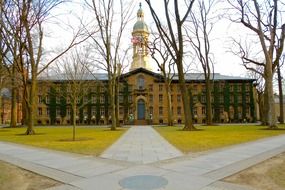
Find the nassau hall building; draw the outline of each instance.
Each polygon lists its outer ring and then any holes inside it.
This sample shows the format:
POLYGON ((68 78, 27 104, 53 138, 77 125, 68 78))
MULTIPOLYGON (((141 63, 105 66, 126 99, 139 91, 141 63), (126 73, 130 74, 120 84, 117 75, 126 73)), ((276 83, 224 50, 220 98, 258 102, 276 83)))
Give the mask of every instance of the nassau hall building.
MULTIPOLYGON (((144 21, 144 14, 141 8, 137 11, 137 20, 133 27, 132 37, 133 47, 133 60, 129 72, 121 74, 118 99, 119 103, 119 119, 121 124, 166 124, 168 120, 167 96, 163 77, 160 73, 154 72, 149 60, 147 48, 144 44, 138 42, 143 40, 148 41, 149 32, 148 27, 144 21)), ((255 122, 257 113, 256 111, 254 79, 221 75, 221 74, 214 73, 211 78, 213 78, 212 99, 212 109, 213 121, 218 123, 239 122, 255 122)), ((35 123, 39 125, 66 125, 71 124, 72 109, 69 99, 62 96, 64 88, 62 88, 67 81, 66 77, 50 76, 40 78, 38 82, 38 92, 37 113, 35 123)), ((96 125, 108 124, 111 122, 110 111, 107 88, 108 80, 108 75, 104 73, 96 73, 98 74, 86 75, 85 80, 95 85, 88 90, 88 94, 78 104, 85 102, 84 106, 81 106, 76 115, 77 124, 96 125)), ((205 123, 206 119, 206 93, 205 82, 203 73, 186 73, 185 78, 190 96, 190 105, 194 123, 205 123)), ((184 122, 184 118, 182 98, 178 82, 178 76, 175 75, 170 85, 173 117, 174 124, 179 124, 184 122)))

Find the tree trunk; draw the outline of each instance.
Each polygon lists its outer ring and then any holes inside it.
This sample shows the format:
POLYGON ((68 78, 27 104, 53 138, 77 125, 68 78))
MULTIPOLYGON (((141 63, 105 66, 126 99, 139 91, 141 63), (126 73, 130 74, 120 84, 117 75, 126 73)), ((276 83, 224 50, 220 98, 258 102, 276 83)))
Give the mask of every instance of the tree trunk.
POLYGON ((165 76, 165 83, 167 96, 167 100, 168 116, 168 126, 173 126, 173 118, 172 105, 171 98, 170 85, 168 80, 165 76))
POLYGON ((266 114, 265 116, 267 119, 267 124, 269 127, 270 128, 277 128, 276 121, 276 115, 274 98, 273 87, 273 79, 272 64, 267 63, 265 79, 265 98, 266 98, 264 102, 265 103, 264 106, 267 111, 264 113, 266 114))
POLYGON ((10 127, 16 127, 17 123, 17 90, 15 78, 16 76, 16 69, 14 65, 12 67, 12 85, 11 83, 12 87, 12 91, 11 104, 11 120, 10 127))
POLYGON ((11 107, 11 120, 10 127, 16 127, 17 125, 17 91, 16 87, 13 86, 12 89, 11 107))
POLYGON ((33 128, 34 126, 34 121, 35 109, 35 105, 36 89, 36 80, 35 76, 32 75, 31 82, 30 86, 29 93, 28 113, 28 120, 26 133, 27 135, 31 135, 35 134, 35 132, 33 128))
MULTIPOLYGON (((2 116, 3 112, 2 101, 2 97, 0 92, 0 124, 3 124, 3 120, 2 116)), ((0 90, 1 92, 1 87, 0 90)))
POLYGON ((280 112, 279 122, 282 124, 284 124, 284 109, 283 104, 284 106, 283 97, 282 81, 282 78, 280 70, 280 66, 278 63, 277 67, 278 81, 279 98, 279 107, 280 111, 279 114, 280 112))
POLYGON ((120 94, 119 93, 119 82, 117 79, 115 85, 116 94, 115 98, 116 106, 115 105, 116 111, 116 127, 120 127, 119 112, 119 108, 120 104, 119 99, 120 94))
POLYGON ((182 57, 178 57, 177 60, 176 64, 177 66, 179 81, 180 89, 182 97, 184 112, 184 116, 185 124, 183 130, 190 130, 188 131, 194 130, 196 129, 193 124, 192 119, 192 115, 190 107, 190 102, 189 95, 188 91, 186 87, 185 81, 183 68, 182 57))
POLYGON ((75 98, 74 97, 73 103, 73 107, 72 105, 73 111, 72 117, 73 123, 72 121, 73 125, 72 140, 75 141, 76 127, 76 113, 77 115, 76 108, 77 110, 76 102, 77 102, 75 98))
POLYGON ((109 84, 110 101, 111 107, 111 118, 112 122, 111 126, 111 130, 116 130, 116 122, 117 124, 116 117, 116 111, 115 106, 116 108, 115 95, 115 90, 114 79, 112 76, 111 82, 109 84))
POLYGON ((205 80, 206 84, 206 115, 207 119, 206 124, 208 125, 212 125, 212 112, 211 97, 211 84, 209 78, 205 77, 206 81, 205 80))

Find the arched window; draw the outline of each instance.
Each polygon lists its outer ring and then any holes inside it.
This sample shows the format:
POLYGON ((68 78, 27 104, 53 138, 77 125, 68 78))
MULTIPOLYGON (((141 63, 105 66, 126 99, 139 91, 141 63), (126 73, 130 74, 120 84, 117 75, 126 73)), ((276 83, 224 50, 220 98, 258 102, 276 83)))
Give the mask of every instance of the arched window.
POLYGON ((144 83, 144 77, 145 76, 142 75, 138 76, 137 81, 137 85, 138 89, 144 89, 145 84, 144 83))

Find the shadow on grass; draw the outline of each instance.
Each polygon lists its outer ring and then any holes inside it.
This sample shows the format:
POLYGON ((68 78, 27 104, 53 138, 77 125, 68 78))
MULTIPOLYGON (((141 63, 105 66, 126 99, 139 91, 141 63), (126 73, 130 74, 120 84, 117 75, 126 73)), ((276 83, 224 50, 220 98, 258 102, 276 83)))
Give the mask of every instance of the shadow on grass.
POLYGON ((0 129, 0 132, 10 132, 11 130, 4 129, 0 129))
POLYGON ((86 138, 83 137, 79 138, 75 138, 75 140, 71 139, 73 138, 61 139, 60 139, 56 141, 63 142, 71 142, 84 141, 93 140, 93 138, 86 138))
POLYGON ((33 136, 42 135, 46 135, 46 133, 36 133, 32 135, 28 135, 24 133, 20 133, 22 134, 15 134, 15 136, 33 136))
POLYGON ((275 128, 270 128, 267 127, 259 129, 260 130, 273 131, 285 131, 285 128, 279 128, 281 127, 275 128))

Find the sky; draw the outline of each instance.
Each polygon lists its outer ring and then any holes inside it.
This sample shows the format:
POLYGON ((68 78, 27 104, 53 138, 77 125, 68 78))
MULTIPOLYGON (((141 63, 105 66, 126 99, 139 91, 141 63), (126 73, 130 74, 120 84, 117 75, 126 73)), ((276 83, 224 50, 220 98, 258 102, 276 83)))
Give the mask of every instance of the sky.
MULTIPOLYGON (((232 45, 231 41, 231 37, 240 38, 246 33, 246 29, 239 24, 234 24, 227 19, 222 16, 215 24, 213 30, 211 34, 211 51, 214 56, 215 62, 215 67, 214 72, 233 76, 246 76, 246 70, 241 64, 241 59, 231 53, 230 49, 232 45)), ((66 26, 67 23, 75 27, 79 23, 77 18, 92 18, 91 14, 85 9, 81 7, 76 3, 70 3, 65 5, 54 11, 53 15, 57 15, 57 19, 61 18, 55 22, 58 22, 60 27, 53 25, 50 27, 46 27, 49 31, 49 35, 45 42, 46 49, 53 49, 56 47, 63 47, 72 35, 71 28, 66 26)), ((131 46, 131 36, 132 28, 136 21, 136 13, 139 7, 139 3, 142 2, 142 7, 145 13, 145 23, 151 28, 155 28, 155 26, 148 8, 148 5, 143 1, 135 0, 134 19, 130 21, 126 29, 123 42, 131 46)), ((214 12, 225 12, 225 7, 222 3, 214 7, 214 12)), ((152 1, 153 4, 156 10, 159 10, 160 15, 164 13, 161 10, 161 6, 158 1, 152 1)), ((193 65, 191 72, 202 72, 202 70, 193 65)), ((154 65, 156 63, 150 62, 154 65)), ((76 2, 80 2, 79 0, 76 2)))

